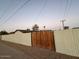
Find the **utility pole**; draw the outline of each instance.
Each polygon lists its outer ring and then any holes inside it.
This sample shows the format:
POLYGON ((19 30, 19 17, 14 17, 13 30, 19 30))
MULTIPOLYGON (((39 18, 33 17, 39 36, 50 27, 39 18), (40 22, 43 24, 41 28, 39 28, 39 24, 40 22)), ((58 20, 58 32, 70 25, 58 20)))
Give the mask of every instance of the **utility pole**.
POLYGON ((64 31, 64 23, 66 20, 65 19, 60 21, 62 24, 62 28, 64 31))

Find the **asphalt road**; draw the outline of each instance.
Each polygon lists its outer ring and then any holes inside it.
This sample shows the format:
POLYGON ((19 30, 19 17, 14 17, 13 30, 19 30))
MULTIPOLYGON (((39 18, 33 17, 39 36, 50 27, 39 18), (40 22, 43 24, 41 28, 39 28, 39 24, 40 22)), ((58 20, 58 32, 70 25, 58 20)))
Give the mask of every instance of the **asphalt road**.
POLYGON ((32 59, 32 57, 27 54, 28 55, 25 54, 21 51, 20 51, 8 46, 9 45, 6 45, 0 42, 0 59, 32 59))

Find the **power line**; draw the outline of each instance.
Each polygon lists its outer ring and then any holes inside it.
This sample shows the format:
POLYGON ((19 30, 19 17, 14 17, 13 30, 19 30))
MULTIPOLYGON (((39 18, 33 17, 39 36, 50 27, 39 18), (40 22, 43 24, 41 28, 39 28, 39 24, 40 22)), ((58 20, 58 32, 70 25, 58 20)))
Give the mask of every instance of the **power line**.
POLYGON ((62 21, 61 19, 62 27, 63 31, 64 29, 64 23, 66 20, 65 19, 68 15, 68 11, 70 10, 72 1, 70 0, 66 0, 66 4, 64 14, 62 21))
POLYGON ((9 17, 9 18, 4 21, 0 26, 3 25, 8 21, 19 11, 28 3, 32 0, 26 0, 15 12, 10 16, 9 17))
POLYGON ((72 0, 69 0, 69 5, 67 10, 66 17, 67 17, 71 8, 72 2, 72 0))
MULTIPOLYGON (((5 9, 3 13, 0 17, 0 19, 1 19, 3 18, 5 14, 8 10, 8 7, 6 10, 5 9)), ((1 21, 1 20, 0 20, 0 21, 1 21)))
MULTIPOLYGON (((0 23, 1 21, 1 20, 4 21, 2 20, 3 18, 5 15, 9 10, 10 8, 11 10, 11 6, 5 9, 0 17, 0 23)), ((13 8, 12 9, 13 11, 13 8)))
POLYGON ((35 23, 39 18, 39 17, 43 11, 47 3, 47 0, 45 0, 45 1, 42 8, 41 9, 38 14, 35 20, 35 23))
POLYGON ((64 14, 63 18, 65 18, 68 6, 68 4, 69 0, 65 0, 66 2, 64 14))
POLYGON ((59 21, 62 23, 62 30, 64 30, 64 25, 65 19, 64 19, 66 16, 66 14, 68 7, 69 0, 65 0, 66 2, 65 9, 63 17, 63 19, 59 21))
POLYGON ((63 18, 66 18, 68 15, 70 8, 71 8, 72 0, 66 0, 66 4, 64 14, 63 18))

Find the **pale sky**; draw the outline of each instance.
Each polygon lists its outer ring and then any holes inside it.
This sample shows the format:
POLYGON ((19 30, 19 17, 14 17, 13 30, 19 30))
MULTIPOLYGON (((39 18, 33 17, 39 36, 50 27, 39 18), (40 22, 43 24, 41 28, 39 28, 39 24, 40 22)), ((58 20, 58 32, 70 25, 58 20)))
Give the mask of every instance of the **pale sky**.
POLYGON ((66 19, 65 24, 66 26, 75 27, 79 27, 79 0, 31 0, 27 3, 24 5, 25 6, 21 8, 17 11, 16 11, 19 7, 23 5, 23 3, 26 3, 24 2, 28 0, 0 0, 0 31, 3 30, 9 31, 13 31, 17 29, 25 29, 29 28, 31 29, 34 24, 38 24, 40 27, 41 30, 43 27, 44 26, 46 26, 47 29, 53 29, 60 28, 61 26, 60 20, 66 19), (65 17, 64 15, 65 13, 65 17), (7 23, 6 21, 7 19, 7 23))

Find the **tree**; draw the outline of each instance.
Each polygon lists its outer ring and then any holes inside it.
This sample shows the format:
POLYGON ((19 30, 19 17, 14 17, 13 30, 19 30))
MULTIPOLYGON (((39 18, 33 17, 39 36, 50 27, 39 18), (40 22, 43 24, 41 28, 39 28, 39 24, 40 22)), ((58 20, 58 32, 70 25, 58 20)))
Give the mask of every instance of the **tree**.
POLYGON ((1 30, 0 35, 4 35, 9 33, 6 31, 2 31, 1 30))
POLYGON ((26 31, 29 32, 31 31, 28 27, 26 31))
POLYGON ((32 31, 38 31, 39 30, 39 26, 36 24, 35 24, 32 29, 34 30, 32 31))

